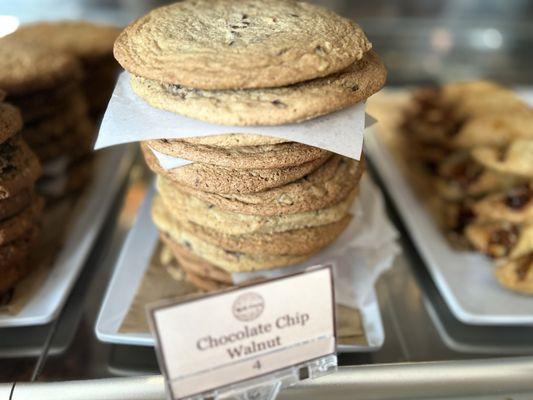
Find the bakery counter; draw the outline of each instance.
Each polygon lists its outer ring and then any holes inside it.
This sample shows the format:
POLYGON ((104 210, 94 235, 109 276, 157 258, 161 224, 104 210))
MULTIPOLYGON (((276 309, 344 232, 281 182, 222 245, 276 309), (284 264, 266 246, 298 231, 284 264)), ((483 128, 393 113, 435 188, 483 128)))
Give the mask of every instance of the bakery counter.
MULTIPOLYGON (((454 318, 437 290, 390 203, 387 204, 389 215, 400 231, 402 252, 391 269, 380 278, 376 287, 385 333, 385 343, 375 352, 340 354, 340 371, 334 375, 286 392, 288 397, 307 398, 310 389, 319 393, 329 386, 336 398, 343 398, 351 391, 360 391, 363 398, 374 398, 375 394, 403 396, 414 392, 441 394, 451 388, 459 394, 484 392, 485 385, 498 383, 500 390, 505 391, 505 386, 533 393, 533 382, 523 374, 533 369, 533 328, 468 327, 454 318), (452 385, 460 381, 466 384, 457 388, 452 385)), ((34 386, 21 383, 33 381, 39 383, 62 381, 94 380, 85 382, 87 390, 102 390, 103 398, 120 398, 113 395, 122 386, 138 391, 138 398, 159 398, 162 394, 161 378, 147 380, 154 386, 147 385, 143 376, 159 373, 154 351, 151 347, 104 344, 95 336, 95 323, 115 262, 138 207, 149 184, 149 175, 139 159, 122 194, 113 210, 86 266, 58 320, 52 324, 38 328, 21 329, 17 334, 2 333, 2 344, 9 342, 9 347, 21 352, 0 355, 0 379, 4 382, 19 381, 21 393, 30 393, 34 386), (34 341, 32 354, 23 353, 28 336, 34 341), (135 377, 135 379, 119 379, 116 385, 107 385, 100 379, 135 377)), ((64 386, 45 386, 51 390, 68 390, 71 396, 74 383, 64 386)))

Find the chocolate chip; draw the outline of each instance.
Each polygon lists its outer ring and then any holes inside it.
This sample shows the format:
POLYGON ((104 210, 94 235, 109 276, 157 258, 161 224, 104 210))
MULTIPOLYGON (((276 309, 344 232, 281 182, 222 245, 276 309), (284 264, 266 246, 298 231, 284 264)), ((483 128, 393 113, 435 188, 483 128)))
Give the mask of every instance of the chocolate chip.
POLYGON ((192 249, 192 245, 189 241, 185 240, 183 243, 185 246, 186 247, 190 250, 192 249))
POLYGON ((466 190, 470 185, 478 180, 484 170, 480 165, 473 163, 468 158, 458 159, 457 159, 446 165, 446 167, 439 170, 440 174, 446 179, 450 180, 461 189, 466 190))
POLYGON ((497 157, 498 161, 503 162, 506 160, 507 156, 507 148, 500 148, 499 150, 498 148, 497 157))
POLYGON ((292 18, 293 17, 298 18, 300 16, 296 14, 291 14, 293 13, 289 14, 292 18))
POLYGON ((286 104, 277 99, 275 101, 274 99, 271 103, 275 106, 279 108, 286 108, 287 106, 286 104))
POLYGON ((237 252, 224 249, 224 252, 229 255, 234 257, 239 258, 242 256, 242 253, 237 252))
POLYGON ((288 48, 284 48, 280 50, 277 53, 278 57, 279 56, 287 52, 288 50, 288 48))
POLYGON ((246 14, 242 14, 242 20, 248 19, 248 15, 246 14))
POLYGON ((7 141, 9 142, 4 142, 0 147, 0 157, 3 163, 4 162, 11 162, 14 157, 17 148, 13 143, 12 141, 7 141))
POLYGON ((489 249, 491 257, 500 257, 508 255, 512 248, 515 244, 518 238, 519 230, 517 226, 512 225, 506 229, 504 228, 497 229, 491 232, 489 239, 489 249), (503 249, 499 248, 503 245, 503 249))
POLYGON ((13 297, 14 293, 14 289, 12 288, 0 296, 0 306, 4 306, 9 304, 13 297))
POLYGON ((324 48, 322 46, 318 45, 319 46, 316 46, 314 50, 316 54, 323 55, 326 53, 324 48))
POLYGON ((234 46, 232 45, 236 42, 233 40, 229 42, 228 45, 229 46, 234 46))
POLYGON ((214 208, 214 205, 210 204, 208 205, 208 209, 210 209, 214 208))
POLYGON ((1 168, 1 173, 3 174, 7 174, 12 173, 16 171, 17 171, 17 167, 11 164, 7 164, 9 165, 3 166, 1 168))
POLYGON ((518 210, 524 207, 531 199, 532 194, 529 186, 525 185, 511 191, 505 198, 505 203, 510 209, 518 210))
POLYGON ((455 226, 453 231, 459 234, 462 234, 467 225, 475 218, 475 214, 471 208, 465 205, 461 205, 457 213, 456 222, 455 226))

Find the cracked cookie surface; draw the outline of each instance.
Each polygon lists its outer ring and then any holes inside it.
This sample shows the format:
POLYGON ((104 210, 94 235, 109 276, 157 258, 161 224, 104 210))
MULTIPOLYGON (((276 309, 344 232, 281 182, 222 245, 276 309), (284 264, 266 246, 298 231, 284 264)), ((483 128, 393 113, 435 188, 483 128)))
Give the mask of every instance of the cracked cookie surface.
POLYGON ((307 176, 283 186, 257 193, 224 195, 213 193, 209 193, 183 186, 178 187, 182 191, 220 208, 221 210, 253 215, 272 216, 299 213, 310 211, 318 212, 320 210, 338 203, 347 197, 358 184, 364 169, 364 164, 341 156, 334 155, 327 162, 307 176))
POLYGON ((193 195, 180 191, 177 185, 165 178, 158 176, 157 187, 163 201, 174 217, 180 219, 187 218, 197 224, 211 227, 213 229, 227 234, 270 233, 328 224, 338 221, 349 212, 351 206, 358 193, 358 187, 356 187, 343 199, 329 207, 305 212, 268 216, 245 214, 233 211, 226 211, 193 195))
POLYGON ((332 154, 326 150, 295 142, 287 142, 271 145, 224 147, 210 145, 192 144, 186 141, 178 139, 158 139, 144 142, 153 149, 166 155, 176 157, 195 162, 205 163, 227 168, 244 169, 260 169, 289 167, 299 165, 332 154))
POLYGON ((130 24, 119 36, 115 43, 114 52, 116 58, 123 67, 134 74, 159 81, 204 89, 254 88, 283 86, 328 75, 344 69, 361 58, 372 46, 359 26, 353 22, 321 7, 302 2, 279 0, 264 1, 260 0, 186 0, 167 6, 158 8, 130 24))
POLYGON ((142 143, 141 147, 147 164, 154 172, 178 183, 192 188, 208 192, 222 194, 259 192, 284 185, 298 179, 310 173, 322 165, 330 156, 329 154, 299 165, 281 168, 259 169, 232 169, 197 162, 167 170, 161 167, 157 159, 147 144, 142 143))
POLYGON ((81 75, 81 66, 75 58, 63 53, 51 51, 50 49, 34 45, 8 36, 0 39, 0 87, 7 92, 9 96, 16 96, 43 90, 50 89, 81 75))

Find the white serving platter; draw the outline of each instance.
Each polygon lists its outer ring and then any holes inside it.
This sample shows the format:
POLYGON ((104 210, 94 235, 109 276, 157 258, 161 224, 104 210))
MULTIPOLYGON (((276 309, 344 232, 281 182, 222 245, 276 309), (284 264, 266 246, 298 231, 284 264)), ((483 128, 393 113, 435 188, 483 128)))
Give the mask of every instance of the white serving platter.
POLYGON ((83 194, 76 202, 65 236, 65 240, 50 269, 44 281, 31 298, 17 314, 0 313, 0 328, 7 327, 15 327, 46 324, 53 320, 60 312, 76 280, 82 269, 108 213, 133 161, 134 151, 131 146, 118 146, 97 152, 95 159, 95 169, 93 179, 83 194))
POLYGON ((533 325, 533 298, 509 291, 501 287, 493 276, 493 264, 486 256, 475 252, 457 251, 451 247, 428 211, 417 197, 390 151, 380 137, 375 125, 366 134, 364 147, 367 155, 375 167, 398 210, 438 289, 455 317, 465 324, 484 325, 533 325))
MULTIPOLYGON (((96 323, 95 331, 99 340, 109 343, 127 345, 154 346, 154 340, 150 333, 129 333, 119 332, 122 322, 128 311, 158 242, 158 232, 151 219, 150 212, 150 206, 154 191, 150 190, 138 212, 137 217, 127 237, 117 262, 96 323)), ((342 352, 365 352, 376 351, 383 345, 385 336, 379 306, 375 292, 373 290, 359 310, 368 345, 364 346, 340 345, 338 350, 342 352)))

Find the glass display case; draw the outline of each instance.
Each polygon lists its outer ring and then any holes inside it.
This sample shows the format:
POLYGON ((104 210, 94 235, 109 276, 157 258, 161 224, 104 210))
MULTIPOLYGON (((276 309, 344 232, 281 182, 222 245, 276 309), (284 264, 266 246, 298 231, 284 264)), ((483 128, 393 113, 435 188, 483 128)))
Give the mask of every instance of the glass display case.
MULTIPOLYGON (((281 398, 377 399, 438 398, 529 399, 533 397, 533 326, 469 325, 456 318, 436 285, 389 191, 389 187, 370 156, 369 171, 385 195, 387 214, 400 233, 401 252, 391 269, 381 276, 376 286, 377 299, 382 319, 385 339, 383 345, 373 352, 339 353, 339 370, 334 374, 296 386, 282 393, 281 398)), ((47 398, 92 399, 158 399, 164 397, 164 387, 153 347, 102 343, 95 335, 95 326, 104 295, 126 237, 134 221, 142 200, 152 184, 152 177, 135 145, 128 145, 137 156, 110 209, 83 269, 58 317, 45 325, 0 329, 0 392, 5 399, 47 398)), ((533 1, 441 1, 433 2, 413 1, 397 2, 382 0, 367 3, 337 0, 318 2, 360 23, 388 68, 387 91, 456 80, 486 78, 527 91, 533 83, 533 23, 533 1)), ((68 2, 24 0, 0 3, 0 35, 15 29, 20 24, 45 19, 77 18, 124 25, 134 18, 163 3, 158 1, 84 0, 68 2)))

